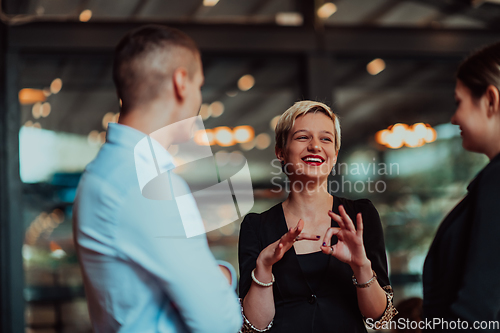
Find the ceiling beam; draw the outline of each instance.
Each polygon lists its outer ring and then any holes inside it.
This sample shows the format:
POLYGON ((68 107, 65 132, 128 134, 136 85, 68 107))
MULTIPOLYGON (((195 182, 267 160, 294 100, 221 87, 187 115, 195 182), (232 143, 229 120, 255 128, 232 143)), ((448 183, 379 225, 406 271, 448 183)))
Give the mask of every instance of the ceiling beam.
POLYGON ((130 15, 130 17, 135 18, 139 17, 142 12, 146 6, 148 4, 149 0, 138 0, 135 6, 130 15))
POLYGON ((383 18, 383 17, 396 7, 402 3, 400 0, 386 0, 386 2, 379 6, 374 10, 364 17, 361 21, 361 25, 375 25, 379 19, 383 18))
POLYGON ((498 30, 500 27, 500 12, 498 4, 481 2, 474 4, 472 0, 408 0, 414 2, 423 3, 434 7, 438 9, 440 13, 435 20, 439 21, 451 15, 460 14, 466 17, 480 21, 485 23, 487 27, 494 30, 498 30))
POLYGON ((7 14, 8 15, 17 15, 28 14, 30 7, 30 0, 5 0, 1 2, 3 12, 7 14))
POLYGON ((247 16, 253 16, 257 15, 269 4, 270 0, 259 0, 255 2, 255 3, 247 13, 247 16))
MULTIPOLYGON (((460 57, 481 46, 500 40, 500 31, 472 29, 468 30, 454 30, 411 28, 353 27, 326 27, 324 33, 324 45, 318 41, 316 31, 301 27, 286 27, 273 25, 201 24, 181 24, 177 23, 168 25, 180 29, 192 37, 203 52, 244 53, 301 53, 315 52, 325 47, 327 51, 338 55, 419 56, 460 57)), ((9 27, 9 48, 23 52, 35 53, 66 52, 112 52, 116 44, 126 32, 144 23, 66 22, 37 22, 23 25, 9 27)))

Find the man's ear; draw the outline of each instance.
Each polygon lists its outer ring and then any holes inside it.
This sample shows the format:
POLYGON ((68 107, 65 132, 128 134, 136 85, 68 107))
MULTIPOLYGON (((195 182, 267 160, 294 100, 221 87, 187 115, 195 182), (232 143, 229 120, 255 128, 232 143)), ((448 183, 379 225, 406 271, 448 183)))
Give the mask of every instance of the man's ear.
POLYGON ((488 85, 487 89, 485 94, 488 102, 488 116, 491 116, 500 112, 500 93, 497 87, 496 87, 492 85, 488 85))
POLYGON ((175 70, 173 74, 173 88, 175 96, 179 101, 182 101, 186 99, 187 95, 187 88, 188 74, 186 69, 182 67, 180 67, 175 70))

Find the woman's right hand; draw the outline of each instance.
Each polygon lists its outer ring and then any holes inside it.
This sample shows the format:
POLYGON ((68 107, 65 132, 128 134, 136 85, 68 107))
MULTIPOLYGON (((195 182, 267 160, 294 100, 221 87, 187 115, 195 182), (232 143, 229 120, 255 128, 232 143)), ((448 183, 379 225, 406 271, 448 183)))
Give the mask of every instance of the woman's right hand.
POLYGON ((301 218, 297 224, 295 228, 290 228, 288 232, 281 237, 280 239, 263 249, 257 259, 257 266, 261 265, 266 268, 269 268, 281 259, 284 255, 293 245, 295 241, 306 240, 312 240, 317 241, 320 239, 320 235, 315 235, 305 234, 301 233, 304 226, 304 222, 301 218))

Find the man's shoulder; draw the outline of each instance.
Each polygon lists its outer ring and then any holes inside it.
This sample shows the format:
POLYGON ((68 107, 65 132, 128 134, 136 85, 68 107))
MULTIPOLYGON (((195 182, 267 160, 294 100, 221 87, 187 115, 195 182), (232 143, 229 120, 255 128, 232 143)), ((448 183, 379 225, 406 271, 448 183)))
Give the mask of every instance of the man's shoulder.
POLYGON ((77 195, 75 199, 75 204, 78 208, 78 218, 81 220, 95 220, 97 216, 107 216, 111 221, 113 216, 116 216, 116 211, 120 209, 125 204, 126 198, 134 188, 138 190, 137 178, 135 174, 135 166, 115 152, 113 150, 103 146, 96 158, 90 163, 86 167, 78 184, 77 195))

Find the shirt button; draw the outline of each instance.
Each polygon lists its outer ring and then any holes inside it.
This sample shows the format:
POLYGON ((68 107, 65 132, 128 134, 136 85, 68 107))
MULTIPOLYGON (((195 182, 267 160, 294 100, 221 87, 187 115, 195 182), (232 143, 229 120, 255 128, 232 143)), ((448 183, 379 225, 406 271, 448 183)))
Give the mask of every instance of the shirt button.
POLYGON ((316 297, 317 299, 316 295, 312 294, 314 295, 311 295, 308 301, 310 304, 314 304, 316 301, 316 297))

